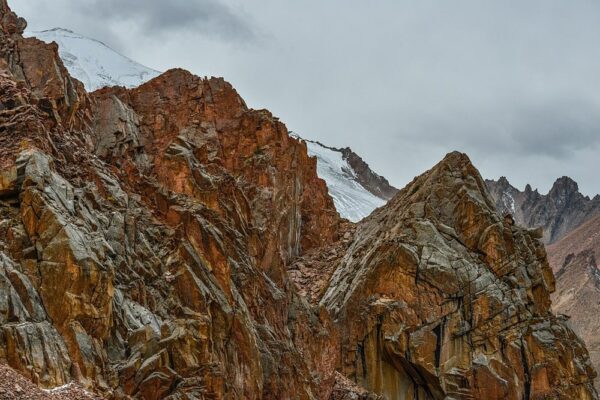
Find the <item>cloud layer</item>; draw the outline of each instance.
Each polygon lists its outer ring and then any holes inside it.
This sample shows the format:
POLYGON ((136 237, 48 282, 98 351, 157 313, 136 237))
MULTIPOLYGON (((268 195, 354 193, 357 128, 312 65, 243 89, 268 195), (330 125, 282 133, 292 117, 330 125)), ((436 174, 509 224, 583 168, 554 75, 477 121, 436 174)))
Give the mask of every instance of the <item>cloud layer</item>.
POLYGON ((114 22, 119 22, 134 26, 143 34, 147 36, 156 36, 178 32, 195 31, 209 36, 213 35, 224 40, 251 40, 254 34, 251 28, 242 17, 225 4, 215 0, 124 0, 79 0, 70 4, 76 13, 114 22))
POLYGON ((153 0, 17 0, 10 5, 29 20, 33 30, 61 26, 104 41, 129 56, 153 68, 184 67, 199 75, 225 76, 253 108, 269 108, 299 134, 337 146, 352 146, 378 171, 400 187, 441 159, 450 150, 466 151, 487 178, 505 175, 520 188, 528 182, 546 192, 558 176, 571 175, 588 195, 599 193, 600 109, 600 3, 592 0, 544 0, 483 2, 479 0, 442 1, 438 0, 384 0, 373 2, 354 0, 303 0, 176 0, 168 2, 153 0))

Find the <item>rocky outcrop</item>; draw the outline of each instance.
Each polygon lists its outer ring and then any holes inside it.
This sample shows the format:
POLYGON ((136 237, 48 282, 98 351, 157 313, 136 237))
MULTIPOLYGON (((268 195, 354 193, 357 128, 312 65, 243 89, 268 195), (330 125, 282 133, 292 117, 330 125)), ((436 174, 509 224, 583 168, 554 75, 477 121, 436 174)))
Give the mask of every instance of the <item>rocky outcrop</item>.
MULTIPOLYGON (((597 334, 600 324, 600 319, 594 317, 600 313, 600 283, 596 260, 600 260, 600 195, 591 199, 582 195, 578 190, 578 185, 567 176, 557 180, 548 195, 541 195, 527 186, 523 193, 511 186, 505 178, 495 181, 486 181, 500 213, 513 215, 516 221, 523 226, 543 228, 550 266, 556 275, 556 292, 552 295, 554 312, 566 316, 574 330, 584 341, 589 349, 592 362, 596 369, 600 368, 600 340, 597 334)), ((596 379, 597 388, 600 381, 596 379)))
POLYGON ((88 95, 65 71, 54 46, 22 39, 4 0, 0 0, 2 28, 2 69, 0 79, 0 169, 0 358, 41 387, 60 386, 74 381, 108 399, 320 399, 477 398, 569 398, 596 399, 587 352, 571 330, 549 312, 553 278, 542 246, 533 234, 498 216, 475 168, 464 155, 454 154, 399 193, 390 203, 356 226, 340 219, 304 143, 289 136, 286 127, 267 111, 249 109, 230 84, 219 78, 201 79, 181 70, 172 70, 135 89, 109 88, 88 95))
POLYGON ((334 388, 337 340, 328 315, 312 308, 292 289, 284 266, 291 258, 337 238, 338 217, 323 181, 316 176, 316 161, 307 156, 305 144, 288 137, 286 127, 266 111, 249 110, 234 90, 223 79, 201 79, 176 69, 136 90, 110 89, 88 96, 65 71, 54 47, 3 30, 3 44, 11 48, 10 57, 4 58, 2 101, 0 243, 2 294, 0 304, 0 357, 41 386, 53 388, 75 380, 108 398, 257 398, 327 398, 334 388))
POLYGON ((512 186, 506 178, 502 177, 498 181, 488 180, 486 183, 498 210, 502 214, 511 213, 519 225, 530 228, 543 228, 545 244, 551 244, 563 237, 569 232, 594 216, 600 213, 600 195, 592 199, 580 193, 576 182, 566 176, 557 180, 547 195, 542 195, 536 190, 532 190, 531 186, 527 185, 523 193, 512 186))
POLYGON ((392 201, 359 224, 349 248, 332 261, 337 264, 318 303, 330 311, 341 334, 341 372, 352 380, 388 399, 426 399, 467 398, 486 399, 597 398, 591 382, 595 376, 583 345, 570 329, 550 312, 550 295, 554 289, 554 278, 546 259, 544 248, 533 233, 517 227, 511 218, 500 218, 479 174, 464 155, 454 152, 438 165, 403 189, 392 201))
POLYGON ((372 194, 382 199, 389 200, 396 195, 399 190, 390 185, 387 179, 375 173, 362 158, 348 147, 341 149, 343 157, 348 163, 354 171, 357 181, 372 194))

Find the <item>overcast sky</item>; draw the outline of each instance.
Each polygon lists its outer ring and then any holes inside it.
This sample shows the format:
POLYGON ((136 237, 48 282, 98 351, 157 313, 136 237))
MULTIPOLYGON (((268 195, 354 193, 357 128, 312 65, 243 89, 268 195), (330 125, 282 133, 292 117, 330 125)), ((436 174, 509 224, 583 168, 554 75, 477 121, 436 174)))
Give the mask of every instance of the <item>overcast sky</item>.
POLYGON ((584 194, 600 194, 600 2, 596 0, 452 0, 372 0, 52 0, 8 0, 14 10, 28 20, 31 31, 60 26, 100 40, 133 59, 160 71, 180 66, 202 76, 222 76, 232 83, 252 108, 268 108, 299 135, 335 146, 350 146, 376 170, 400 188, 437 162, 450 150, 465 151, 487 179, 505 175, 519 189, 529 182, 545 194, 556 178, 567 174, 578 181, 584 194))

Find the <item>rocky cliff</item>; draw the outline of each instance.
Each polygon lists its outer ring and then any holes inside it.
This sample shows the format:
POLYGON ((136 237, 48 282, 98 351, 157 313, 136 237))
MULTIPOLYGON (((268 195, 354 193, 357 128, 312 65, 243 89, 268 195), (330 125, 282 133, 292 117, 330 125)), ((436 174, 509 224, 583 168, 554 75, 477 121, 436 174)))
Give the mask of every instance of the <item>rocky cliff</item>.
POLYGON ((321 260, 308 257, 299 262, 297 281, 301 287, 311 280, 319 289, 309 297, 329 311, 341 333, 341 371, 353 380, 389 399, 433 399, 456 398, 494 399, 595 398, 590 379, 594 375, 588 362, 585 348, 569 328, 550 312, 550 295, 554 288, 554 278, 547 261, 543 245, 533 233, 516 226, 511 218, 500 218, 479 174, 464 154, 452 153, 430 171, 417 178, 405 188, 386 206, 377 210, 357 226, 354 234, 346 235, 345 244, 331 249, 328 260, 335 265, 330 271, 330 278, 325 282, 315 270, 324 270, 321 260))
POLYGON ((454 153, 395 196, 391 203, 357 225, 340 219, 304 143, 289 136, 286 127, 267 111, 249 109, 230 84, 218 78, 202 79, 181 70, 172 70, 135 89, 108 88, 89 94, 64 69, 56 45, 21 36, 26 23, 11 13, 5 0, 0 2, 0 359, 41 387, 55 387, 74 381, 108 399, 177 399, 392 399, 597 398, 587 351, 569 328, 548 311, 554 282, 542 245, 533 234, 498 216, 479 174, 464 155, 454 153))
POLYGON ((60 386, 74 379, 107 397, 175 398, 328 398, 335 380, 335 335, 328 334, 328 316, 310 308, 291 288, 284 265, 302 252, 336 239, 337 215, 323 181, 316 176, 316 161, 308 157, 305 144, 288 137, 287 129, 268 112, 250 110, 229 84, 220 79, 201 79, 181 70, 171 71, 137 90, 111 89, 87 95, 79 82, 69 77, 58 56, 57 47, 20 36, 25 24, 2 3, 1 105, 0 110, 2 193, 0 233, 0 357, 41 386, 60 386))
POLYGON ((544 243, 549 244, 556 242, 570 231, 600 212, 600 195, 592 199, 580 193, 577 183, 568 177, 563 177, 557 180, 547 195, 542 195, 536 190, 532 190, 531 186, 527 185, 524 192, 520 191, 511 185, 506 178, 502 177, 497 181, 491 180, 485 181, 498 209, 501 214, 511 213, 519 225, 531 228, 543 227, 544 235, 544 243))

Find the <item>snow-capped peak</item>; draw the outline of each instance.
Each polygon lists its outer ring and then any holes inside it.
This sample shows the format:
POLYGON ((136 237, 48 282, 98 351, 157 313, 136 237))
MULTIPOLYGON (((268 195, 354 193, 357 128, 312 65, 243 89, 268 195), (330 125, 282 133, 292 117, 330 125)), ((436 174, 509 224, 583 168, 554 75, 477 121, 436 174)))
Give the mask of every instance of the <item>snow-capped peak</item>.
POLYGON ((106 86, 116 86, 135 87, 159 75, 160 72, 147 67, 127 58, 100 41, 86 37, 64 28, 56 28, 48 30, 33 32, 26 32, 26 36, 35 37, 47 43, 56 42, 59 46, 59 53, 62 60, 71 75, 82 82, 88 91, 93 91, 106 86))

